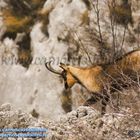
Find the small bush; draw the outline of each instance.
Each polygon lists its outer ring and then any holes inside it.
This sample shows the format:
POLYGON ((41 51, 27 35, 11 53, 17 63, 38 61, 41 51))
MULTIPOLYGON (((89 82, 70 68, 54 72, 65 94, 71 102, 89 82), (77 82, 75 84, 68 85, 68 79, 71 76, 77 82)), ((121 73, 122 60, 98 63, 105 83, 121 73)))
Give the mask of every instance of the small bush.
POLYGON ((131 9, 131 5, 127 4, 118 5, 114 4, 114 7, 112 4, 110 7, 110 17, 113 18, 114 21, 119 24, 125 25, 129 24, 127 23, 133 24, 132 13, 131 9))

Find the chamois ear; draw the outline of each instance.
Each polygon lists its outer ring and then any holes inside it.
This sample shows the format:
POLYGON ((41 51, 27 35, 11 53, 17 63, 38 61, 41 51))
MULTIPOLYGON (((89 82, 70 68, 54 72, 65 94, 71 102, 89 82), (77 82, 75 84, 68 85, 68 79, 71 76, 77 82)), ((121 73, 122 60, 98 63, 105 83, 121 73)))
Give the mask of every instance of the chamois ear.
POLYGON ((62 69, 67 71, 68 69, 68 65, 66 65, 62 63, 60 63, 59 67, 62 68, 62 69))

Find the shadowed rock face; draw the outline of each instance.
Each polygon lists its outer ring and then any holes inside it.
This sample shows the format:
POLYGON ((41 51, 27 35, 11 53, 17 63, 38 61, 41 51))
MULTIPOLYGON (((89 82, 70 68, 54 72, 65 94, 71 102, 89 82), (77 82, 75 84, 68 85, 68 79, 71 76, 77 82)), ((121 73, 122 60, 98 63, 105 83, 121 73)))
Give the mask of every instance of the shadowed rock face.
POLYGON ((21 1, 13 0, 8 0, 7 2, 8 6, 2 11, 4 19, 4 23, 7 29, 6 32, 3 37, 4 38, 9 35, 11 38, 15 39, 16 34, 20 32, 20 33, 22 32, 29 33, 30 31, 30 30, 35 22, 34 22, 38 16, 38 10, 43 7, 43 3, 45 3, 45 1, 39 1, 41 0, 33 1, 27 1, 25 0, 21 1))
POLYGON ((31 49, 31 41, 30 34, 26 34, 22 39, 22 41, 20 41, 16 44, 19 45, 18 52, 19 59, 18 60, 19 63, 26 68, 28 68, 32 61, 32 56, 31 52, 32 54, 31 49))
MULTIPOLYGON (((7 34, 7 37, 9 33, 10 37, 11 37, 12 33, 16 33, 23 32, 29 33, 30 32, 30 28, 32 28, 32 27, 35 22, 37 17, 38 17, 39 13, 38 13, 39 11, 43 6, 45 2, 45 0, 39 1, 41 0, 30 0, 32 1, 25 0, 21 1, 23 0, 9 0, 5 2, 7 3, 7 5, 5 9, 2 10, 2 12, 4 19, 4 23, 7 28, 6 33, 4 37, 2 38, 6 37, 7 34)), ((14 39, 14 34, 13 37, 14 39)))
POLYGON ((1 39, 3 40, 7 37, 8 37, 15 40, 17 36, 18 33, 23 33, 25 34, 21 40, 19 41, 17 41, 17 45, 19 45, 18 52, 19 58, 17 61, 23 66, 27 68, 28 68, 32 61, 31 46, 31 40, 30 35, 31 29, 36 20, 36 19, 39 15, 38 16, 38 11, 42 8, 44 3, 45 3, 45 0, 33 0, 29 1, 25 0, 8 0, 7 3, 8 6, 3 10, 2 11, 4 25, 6 26, 6 30, 1 39))

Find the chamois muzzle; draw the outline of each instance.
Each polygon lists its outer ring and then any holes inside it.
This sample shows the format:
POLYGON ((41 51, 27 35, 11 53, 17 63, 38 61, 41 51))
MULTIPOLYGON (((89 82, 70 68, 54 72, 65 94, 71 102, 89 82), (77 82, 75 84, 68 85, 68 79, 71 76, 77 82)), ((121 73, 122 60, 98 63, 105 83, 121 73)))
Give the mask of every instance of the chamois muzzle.
POLYGON ((53 73, 60 75, 62 75, 62 72, 58 71, 56 71, 56 70, 52 68, 51 63, 53 61, 48 61, 50 62, 46 62, 45 65, 47 69, 53 73))

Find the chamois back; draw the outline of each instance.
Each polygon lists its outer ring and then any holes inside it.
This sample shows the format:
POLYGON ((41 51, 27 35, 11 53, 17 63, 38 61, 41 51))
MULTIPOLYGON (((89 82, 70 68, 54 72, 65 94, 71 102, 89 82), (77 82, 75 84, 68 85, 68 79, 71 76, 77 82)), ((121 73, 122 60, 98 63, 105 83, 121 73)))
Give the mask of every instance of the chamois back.
POLYGON ((79 83, 80 85, 84 87, 92 94, 91 98, 86 101, 84 105, 89 105, 101 100, 102 106, 102 114, 104 114, 106 110, 106 106, 108 101, 109 101, 110 96, 108 96, 108 92, 105 90, 109 88, 110 93, 111 93, 115 90, 120 90, 124 88, 128 87, 132 85, 130 81, 132 80, 136 83, 139 78, 140 72, 140 50, 136 50, 126 54, 112 63, 111 64, 99 65, 84 68, 67 65, 61 63, 60 66, 63 70, 62 72, 59 72, 53 69, 50 64, 51 62, 46 63, 46 68, 52 72, 56 74, 60 75, 64 78, 65 88, 69 90, 75 83, 79 83))
POLYGON ((98 65, 90 67, 86 67, 84 68, 67 65, 61 63, 60 66, 63 70, 62 72, 57 72, 50 67, 50 66, 50 62, 49 62, 45 64, 49 64, 48 66, 46 65, 47 69, 57 74, 61 75, 64 79, 65 86, 66 88, 70 88, 76 83, 78 83, 85 87, 90 93, 99 93, 103 91, 104 89, 104 84, 108 83, 108 81, 111 85, 113 80, 117 81, 118 79, 120 80, 123 75, 130 77, 135 77, 133 80, 137 78, 137 74, 139 74, 140 72, 140 50, 137 50, 130 52, 115 61, 114 62, 114 63, 102 65, 98 65))
POLYGON ((129 72, 135 72, 139 73, 140 71, 140 50, 136 50, 131 52, 130 52, 118 59, 112 64, 107 65, 105 70, 109 75, 114 76, 112 77, 118 76, 119 73, 122 73, 127 75, 132 74, 129 72))
POLYGON ((103 91, 104 85, 109 82, 112 84, 112 81, 115 80, 121 79, 122 75, 129 76, 127 77, 132 77, 132 75, 136 78, 137 75, 136 74, 140 72, 140 50, 136 50, 129 53, 128 53, 115 61, 114 62, 114 63, 103 65, 98 65, 96 66, 83 68, 79 67, 69 66, 62 64, 61 67, 62 68, 65 70, 66 74, 66 78, 65 82, 66 82, 68 87, 72 87, 75 83, 79 83, 92 93, 101 93, 99 92, 103 91), (70 84, 71 83, 73 84, 70 84))

